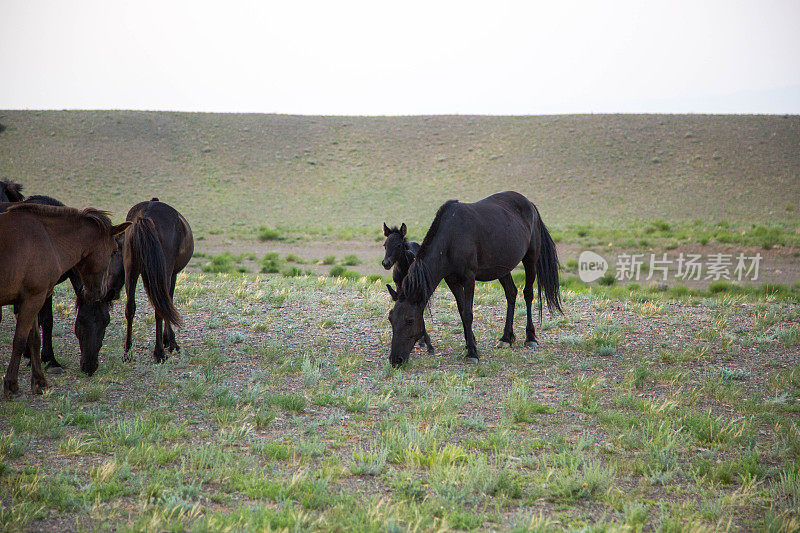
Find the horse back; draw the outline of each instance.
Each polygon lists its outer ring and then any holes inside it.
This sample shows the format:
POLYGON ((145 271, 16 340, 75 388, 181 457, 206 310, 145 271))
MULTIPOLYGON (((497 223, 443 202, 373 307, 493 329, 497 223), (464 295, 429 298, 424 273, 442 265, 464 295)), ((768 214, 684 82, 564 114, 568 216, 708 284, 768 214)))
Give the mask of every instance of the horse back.
POLYGON ((480 282, 499 278, 511 271, 531 249, 535 233, 534 229, 538 215, 532 203, 521 194, 510 191, 496 194, 474 203, 457 203, 450 207, 451 212, 445 214, 440 231, 443 238, 449 240, 448 255, 453 265, 462 265, 462 269, 472 271, 480 282))
POLYGON ((31 295, 50 290, 57 282, 62 272, 62 268, 50 237, 42 223, 34 216, 26 212, 5 212, 10 204, 0 204, 0 250, 4 250, 0 257, 0 306, 17 302, 27 294, 31 295))
POLYGON ((132 221, 138 216, 151 219, 155 226, 157 235, 167 262, 167 268, 175 272, 182 270, 187 264, 193 253, 194 248, 192 231, 187 221, 174 207, 155 199, 134 205, 127 214, 126 220, 132 221))

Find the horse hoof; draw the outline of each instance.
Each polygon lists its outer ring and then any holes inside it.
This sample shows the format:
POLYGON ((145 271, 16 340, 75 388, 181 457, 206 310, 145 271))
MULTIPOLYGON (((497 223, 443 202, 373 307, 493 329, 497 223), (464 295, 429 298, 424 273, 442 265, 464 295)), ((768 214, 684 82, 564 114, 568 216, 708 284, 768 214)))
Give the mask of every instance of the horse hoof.
POLYGON ((435 349, 431 346, 432 347, 428 347, 427 350, 428 354, 432 354, 431 355, 435 354, 435 349))
POLYGON ((497 342, 496 348, 502 349, 507 348, 511 348, 513 343, 506 341, 501 340, 497 342))
POLYGON ((479 359, 476 357, 467 357, 465 360, 465 362, 469 365, 476 365, 479 363, 479 359))
POLYGON ((57 375, 65 373, 65 370, 60 365, 58 366, 50 366, 46 367, 46 372, 49 374, 53 375, 57 375))
POLYGON ((538 341, 527 341, 524 343, 525 347, 531 348, 535 348, 539 345, 538 341))
POLYGON ((3 396, 5 400, 12 400, 18 391, 18 385, 15 383, 5 383, 3 390, 3 396))

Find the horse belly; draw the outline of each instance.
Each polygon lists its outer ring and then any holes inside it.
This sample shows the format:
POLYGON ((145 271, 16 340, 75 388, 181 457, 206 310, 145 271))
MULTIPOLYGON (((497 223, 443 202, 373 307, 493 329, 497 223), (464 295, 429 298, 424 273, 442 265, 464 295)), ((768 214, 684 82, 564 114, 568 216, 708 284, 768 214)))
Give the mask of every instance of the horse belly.
POLYGON ((482 246, 478 253, 478 267, 475 273, 476 280, 481 281, 492 281, 504 276, 511 272, 521 261, 528 249, 528 242, 524 243, 517 239, 509 239, 497 238, 482 246))

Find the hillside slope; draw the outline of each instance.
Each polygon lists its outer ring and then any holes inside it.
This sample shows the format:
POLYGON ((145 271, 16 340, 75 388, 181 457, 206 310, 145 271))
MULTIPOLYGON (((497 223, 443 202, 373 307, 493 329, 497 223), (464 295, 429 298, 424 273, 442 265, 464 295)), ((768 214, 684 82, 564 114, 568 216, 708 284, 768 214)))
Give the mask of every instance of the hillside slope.
POLYGON ((612 115, 505 117, 449 116, 423 117, 305 117, 299 116, 110 111, 0 111, 0 176, 24 183, 27 193, 49 194, 75 206, 92 205, 112 210, 119 219, 134 202, 157 196, 184 211, 200 232, 239 232, 265 224, 302 232, 341 228, 362 232, 403 220, 423 233, 439 204, 450 198, 472 201, 499 190, 514 189, 526 194, 538 205, 547 224, 557 227, 590 222, 606 226, 639 219, 760 221, 797 221, 800 197, 800 116, 700 116, 612 115))

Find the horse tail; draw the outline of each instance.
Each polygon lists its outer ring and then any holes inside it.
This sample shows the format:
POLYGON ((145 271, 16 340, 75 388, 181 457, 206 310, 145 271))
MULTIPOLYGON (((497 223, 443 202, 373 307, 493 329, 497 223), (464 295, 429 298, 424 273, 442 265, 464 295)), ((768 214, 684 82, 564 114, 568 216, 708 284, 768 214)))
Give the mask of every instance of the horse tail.
POLYGON ((541 322, 543 305, 542 292, 544 289, 545 299, 551 312, 555 310, 563 314, 561 306, 561 301, 558 270, 559 264, 555 244, 553 240, 539 215, 537 209, 537 228, 540 234, 541 242, 541 249, 539 254, 536 268, 537 274, 537 285, 539 304, 539 317, 541 322))
POLYGON ((128 231, 126 245, 130 251, 132 261, 138 265, 142 275, 143 283, 147 296, 157 315, 168 323, 177 326, 182 326, 182 319, 177 309, 175 308, 169 293, 171 279, 167 273, 165 256, 152 219, 140 216, 134 220, 128 231))

